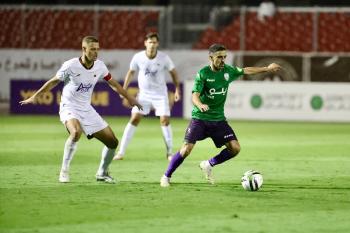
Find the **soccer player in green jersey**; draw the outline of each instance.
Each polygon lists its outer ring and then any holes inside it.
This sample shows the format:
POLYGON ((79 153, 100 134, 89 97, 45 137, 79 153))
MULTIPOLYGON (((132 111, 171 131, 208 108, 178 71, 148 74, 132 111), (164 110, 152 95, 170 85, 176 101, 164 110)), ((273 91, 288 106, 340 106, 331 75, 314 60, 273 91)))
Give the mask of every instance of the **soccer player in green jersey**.
POLYGON ((208 182, 213 184, 214 180, 212 176, 212 167, 222 163, 236 156, 240 150, 240 145, 236 136, 232 128, 227 123, 224 113, 224 107, 226 100, 228 87, 230 83, 245 74, 249 75, 267 72, 277 72, 281 67, 277 64, 273 63, 266 67, 251 67, 241 68, 232 66, 225 64, 227 53, 225 46, 220 44, 212 44, 209 49, 209 55, 210 65, 206 66, 199 71, 196 76, 194 86, 192 92, 192 101, 194 105, 192 112, 192 118, 186 131, 184 142, 181 148, 172 158, 165 173, 161 178, 160 183, 161 187, 166 187, 170 186, 170 178, 177 168, 181 165, 184 160, 191 152, 196 142, 209 137, 214 141, 216 148, 226 147, 219 154, 206 161, 202 161, 199 165, 205 175, 208 182))

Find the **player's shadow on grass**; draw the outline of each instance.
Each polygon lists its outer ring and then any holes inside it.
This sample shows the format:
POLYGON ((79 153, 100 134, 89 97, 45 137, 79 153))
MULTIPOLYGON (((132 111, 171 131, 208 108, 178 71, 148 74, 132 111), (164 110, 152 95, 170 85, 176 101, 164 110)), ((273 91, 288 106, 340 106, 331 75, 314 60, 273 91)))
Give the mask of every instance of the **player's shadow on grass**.
MULTIPOLYGON (((289 184, 275 184, 264 184, 258 192, 286 192, 289 190, 346 190, 350 191, 350 186, 346 187, 324 185, 316 185, 318 184, 311 185, 289 184)), ((197 190, 206 189, 210 189, 214 188, 219 189, 242 190, 242 187, 240 183, 220 182, 216 182, 215 184, 211 184, 204 182, 173 182, 169 188, 174 189, 180 188, 185 189, 199 189, 197 190)), ((133 187, 138 188, 142 187, 146 189, 148 185, 152 189, 156 187, 160 188, 159 182, 155 181, 148 182, 134 181, 117 181, 117 184, 112 184, 93 182, 72 182, 68 184, 59 184, 65 186, 94 186, 98 187, 105 186, 109 186, 117 188, 120 187, 133 187)))
POLYGON ((342 186, 343 187, 337 186, 321 185, 316 185, 318 184, 313 185, 309 185, 291 184, 267 184, 263 185, 264 190, 274 191, 283 190, 298 189, 298 190, 302 189, 311 190, 349 190, 350 192, 350 187, 346 187, 342 186))

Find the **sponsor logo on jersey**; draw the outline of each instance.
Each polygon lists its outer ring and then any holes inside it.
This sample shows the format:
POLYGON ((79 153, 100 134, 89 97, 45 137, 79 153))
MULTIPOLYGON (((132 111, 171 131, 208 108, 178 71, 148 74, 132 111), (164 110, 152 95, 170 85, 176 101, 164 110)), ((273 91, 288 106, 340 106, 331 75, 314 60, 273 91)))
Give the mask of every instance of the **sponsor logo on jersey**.
POLYGON ((206 79, 207 82, 215 82, 215 79, 206 79))
POLYGON ((158 70, 151 71, 149 68, 146 68, 145 72, 145 76, 154 77, 156 77, 158 70))
POLYGON ((217 90, 214 88, 209 89, 210 96, 211 95, 225 95, 227 91, 227 88, 223 88, 225 87, 222 88, 218 90, 217 90))
POLYGON ((93 85, 90 83, 84 85, 82 82, 77 89, 76 91, 79 92, 88 92, 93 85))
POLYGON ((211 99, 215 99, 215 95, 221 95, 225 96, 227 92, 227 88, 222 87, 222 88, 217 90, 214 88, 209 89, 209 93, 205 95, 207 96, 207 97, 211 99))

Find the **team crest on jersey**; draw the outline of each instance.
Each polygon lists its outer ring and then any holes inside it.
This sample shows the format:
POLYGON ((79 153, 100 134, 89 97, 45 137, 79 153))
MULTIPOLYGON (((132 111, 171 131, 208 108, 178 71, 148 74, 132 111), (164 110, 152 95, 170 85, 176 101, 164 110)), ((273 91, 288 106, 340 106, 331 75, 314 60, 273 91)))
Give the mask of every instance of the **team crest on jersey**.
POLYGON ((229 74, 228 73, 224 73, 224 77, 227 82, 229 79, 229 74))

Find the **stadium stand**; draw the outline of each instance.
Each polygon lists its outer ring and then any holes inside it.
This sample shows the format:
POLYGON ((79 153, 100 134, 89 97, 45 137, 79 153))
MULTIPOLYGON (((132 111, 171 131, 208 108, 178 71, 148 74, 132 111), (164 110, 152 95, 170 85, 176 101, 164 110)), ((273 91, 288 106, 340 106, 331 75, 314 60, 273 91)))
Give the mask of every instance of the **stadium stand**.
POLYGON ((22 27, 21 12, 20 10, 6 9, 0 9, 0 22, 2 30, 2 32, 0 35, 0 47, 3 48, 20 48, 22 44, 22 27), (13 30, 13 29, 17 29, 18 30, 13 30))
POLYGON ((122 49, 126 48, 133 49, 142 49, 144 36, 147 31, 158 31, 159 11, 124 10, 116 11, 99 10, 101 11, 87 10, 49 9, 41 8, 36 9, 32 7, 24 10, 20 9, 0 9, 0 25, 3 30, 0 39, 0 48, 13 48, 46 49, 54 48, 65 49, 76 49, 84 35, 99 35, 101 39, 101 43, 105 49, 122 49))
POLYGON ((329 51, 333 52, 344 51, 350 52, 350 13, 341 12, 331 13, 323 12, 319 14, 318 27, 318 50, 324 52, 329 51))
MULTIPOLYGON (((278 51, 289 51, 310 52, 314 50, 313 39, 314 25, 317 25, 317 51, 326 52, 346 52, 350 51, 350 17, 349 13, 343 12, 334 13, 332 12, 325 12, 319 13, 319 18, 318 23, 314 24, 313 14, 318 14, 317 12, 279 12, 272 18, 268 19, 264 22, 258 21, 256 12, 247 12, 245 16, 244 35, 244 50, 261 51, 261 50, 278 51)), ((234 18, 230 24, 220 31, 214 30, 213 27, 208 27, 202 34, 197 42, 195 42, 193 48, 198 49, 204 49, 215 40, 219 42, 218 39, 225 42, 230 49, 239 50, 240 38, 238 37, 240 28, 240 18, 234 18)))
POLYGON ((350 52, 350 9, 340 11, 336 8, 278 8, 277 15, 262 22, 257 19, 256 8, 250 7, 238 10, 235 16, 219 21, 215 17, 222 17, 224 13, 212 14, 217 8, 211 8, 205 5, 199 7, 196 12, 192 6, 175 5, 161 12, 160 8, 149 8, 131 7, 127 8, 89 7, 51 7, 33 6, 1 7, 0 12, 0 24, 2 31, 0 38, 0 48, 19 48, 48 49, 52 48, 65 49, 75 49, 81 40, 82 35, 98 35, 101 39, 101 46, 107 49, 143 49, 143 37, 146 32, 153 31, 160 31, 163 23, 163 35, 167 35, 164 45, 171 48, 181 48, 181 44, 194 49, 205 49, 214 42, 226 44, 230 50, 254 51, 264 51, 329 52, 350 52), (159 16, 168 12, 170 22, 165 22, 159 16), (216 24, 222 22, 220 26, 212 24, 216 24))

